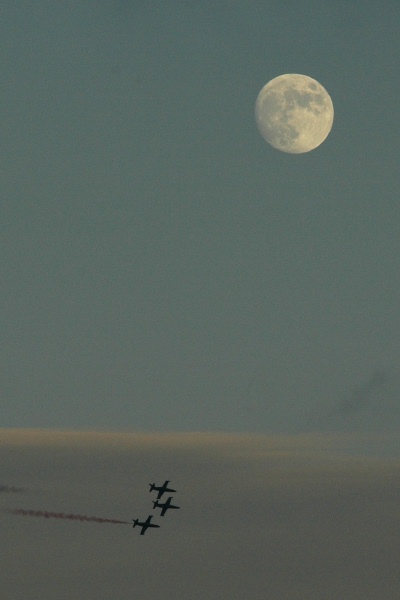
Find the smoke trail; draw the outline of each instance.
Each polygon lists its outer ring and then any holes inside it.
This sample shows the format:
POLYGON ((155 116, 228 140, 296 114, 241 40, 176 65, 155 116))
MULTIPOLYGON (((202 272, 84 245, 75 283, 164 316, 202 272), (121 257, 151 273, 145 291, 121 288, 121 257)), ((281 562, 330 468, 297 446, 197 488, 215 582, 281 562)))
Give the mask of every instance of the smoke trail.
POLYGON ((21 488, 12 486, 4 485, 0 485, 0 493, 22 493, 27 491, 26 488, 21 488))
POLYGON ((82 515, 59 513, 43 511, 38 511, 19 509, 11 509, 6 511, 11 514, 18 515, 27 516, 48 518, 63 519, 71 520, 86 521, 100 523, 123 524, 130 524, 130 522, 123 521, 114 519, 109 519, 97 517, 82 515))

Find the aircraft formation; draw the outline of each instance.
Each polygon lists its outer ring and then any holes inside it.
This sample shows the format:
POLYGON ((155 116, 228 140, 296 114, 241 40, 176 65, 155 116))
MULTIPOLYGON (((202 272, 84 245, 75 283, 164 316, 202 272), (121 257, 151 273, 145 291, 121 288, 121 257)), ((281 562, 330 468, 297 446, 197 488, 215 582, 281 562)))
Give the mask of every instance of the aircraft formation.
MULTIPOLYGON (((173 498, 171 495, 165 502, 158 502, 166 492, 173 493, 177 491, 169 487, 168 489, 169 480, 166 480, 162 486, 157 486, 153 483, 148 485, 150 485, 150 492, 157 491, 157 499, 153 503, 153 509, 157 508, 161 508, 160 516, 164 516, 168 509, 180 509, 180 507, 172 504, 171 502, 173 498)), ((151 522, 153 515, 149 515, 145 521, 141 522, 137 519, 133 519, 133 528, 137 526, 141 527, 140 535, 144 535, 148 528, 159 528, 160 525, 151 522)))

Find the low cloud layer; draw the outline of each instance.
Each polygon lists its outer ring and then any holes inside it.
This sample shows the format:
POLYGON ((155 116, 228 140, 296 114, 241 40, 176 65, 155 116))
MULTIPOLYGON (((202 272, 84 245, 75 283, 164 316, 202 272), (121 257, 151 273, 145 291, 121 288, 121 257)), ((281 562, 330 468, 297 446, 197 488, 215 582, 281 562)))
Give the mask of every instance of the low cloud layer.
POLYGON ((143 434, 75 433, 0 430, 0 450, 2 457, 2 478, 12 486, 36 489, 36 494, 1 495, 2 541, 7 550, 0 558, 3 594, 9 600, 35 596, 43 599, 81 597, 87 600, 127 600, 136 595, 151 600, 159 600, 172 593, 177 600, 189 598, 196 600, 230 598, 318 600, 349 600, 354 598, 392 600, 399 590, 398 558, 400 554, 398 501, 400 489, 398 478, 399 461, 363 457, 357 450, 364 442, 360 437, 325 435, 281 437, 205 434, 143 434), (91 516, 125 522, 153 515, 153 521, 161 526, 142 535, 130 526, 100 527, 98 523, 59 518, 27 518, 26 512, 34 516, 54 515, 91 516), (181 509, 161 518, 152 505, 154 493, 149 491, 149 482, 163 483, 168 478, 176 492, 173 496, 181 509))

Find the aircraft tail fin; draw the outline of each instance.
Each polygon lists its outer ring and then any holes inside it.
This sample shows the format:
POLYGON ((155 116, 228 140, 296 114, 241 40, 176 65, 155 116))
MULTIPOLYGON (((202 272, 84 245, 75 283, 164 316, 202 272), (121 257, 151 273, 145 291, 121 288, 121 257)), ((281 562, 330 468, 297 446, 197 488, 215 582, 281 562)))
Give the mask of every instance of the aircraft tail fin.
POLYGON ((150 490, 150 492, 154 490, 155 488, 155 484, 153 483, 148 485, 150 486, 150 488, 149 492, 150 490))

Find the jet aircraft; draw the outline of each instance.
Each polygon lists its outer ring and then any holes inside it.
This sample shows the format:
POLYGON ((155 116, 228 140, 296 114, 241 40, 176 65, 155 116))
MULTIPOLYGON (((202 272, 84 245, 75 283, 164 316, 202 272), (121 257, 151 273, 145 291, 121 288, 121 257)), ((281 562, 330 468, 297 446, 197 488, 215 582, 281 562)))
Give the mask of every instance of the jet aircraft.
POLYGON ((176 490, 169 488, 168 489, 169 480, 168 480, 161 486, 157 486, 154 484, 149 484, 150 486, 150 490, 148 491, 152 492, 154 490, 158 491, 157 498, 158 499, 160 499, 165 492, 176 492, 176 490))
POLYGON ((140 534, 140 535, 144 535, 147 529, 150 528, 157 528, 161 526, 156 524, 151 523, 152 515, 149 515, 145 522, 139 522, 139 520, 137 519, 132 519, 133 521, 133 529, 135 526, 139 526, 142 528, 140 534))
POLYGON ((157 500, 153 502, 153 508, 154 508, 158 507, 162 509, 161 511, 161 515, 159 516, 164 516, 166 511, 169 509, 180 509, 180 507, 171 504, 172 496, 170 496, 165 503, 159 503, 158 500, 157 500))

